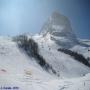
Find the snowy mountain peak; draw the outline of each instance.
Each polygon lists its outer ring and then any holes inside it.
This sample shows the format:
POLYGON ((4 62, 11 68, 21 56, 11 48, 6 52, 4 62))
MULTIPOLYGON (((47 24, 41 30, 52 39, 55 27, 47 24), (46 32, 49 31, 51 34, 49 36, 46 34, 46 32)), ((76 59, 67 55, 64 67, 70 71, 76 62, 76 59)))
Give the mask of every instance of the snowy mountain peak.
POLYGON ((44 34, 48 32, 52 33, 56 31, 56 32, 67 33, 73 33, 72 30, 71 25, 70 27, 70 22, 67 17, 64 17, 66 16, 59 14, 61 13, 55 12, 53 13, 51 14, 53 15, 51 15, 43 26, 41 33, 45 33, 44 34))
POLYGON ((51 35, 51 39, 53 40, 60 45, 63 46, 63 45, 67 48, 71 47, 76 44, 78 43, 78 41, 76 37, 76 36, 72 30, 70 23, 70 22, 66 16, 59 14, 61 13, 55 12, 53 13, 51 14, 53 15, 51 15, 43 26, 42 31, 41 29, 41 33, 43 36, 47 36, 47 33, 50 33, 51 35), (68 43, 68 47, 67 45, 68 43))

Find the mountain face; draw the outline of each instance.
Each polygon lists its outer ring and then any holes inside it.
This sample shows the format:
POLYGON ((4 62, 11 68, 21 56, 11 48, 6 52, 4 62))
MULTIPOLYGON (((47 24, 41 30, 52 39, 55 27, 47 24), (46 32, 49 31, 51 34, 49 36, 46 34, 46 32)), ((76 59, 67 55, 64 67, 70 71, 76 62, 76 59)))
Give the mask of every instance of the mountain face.
POLYGON ((66 48, 72 47, 74 45, 78 43, 78 41, 76 37, 76 36, 72 30, 70 23, 70 22, 67 17, 64 17, 66 16, 59 14, 61 13, 55 12, 48 18, 48 19, 45 24, 44 24, 40 33, 41 34, 44 36, 47 36, 48 33, 51 34, 51 39, 57 43, 58 44, 65 47, 66 48))
POLYGON ((49 18, 45 24, 44 25, 40 33, 41 34, 31 35, 27 35, 27 34, 14 37, 0 37, 0 85, 4 86, 7 85, 12 86, 16 86, 21 90, 64 90, 62 89, 69 90, 89 90, 90 88, 90 84, 89 86, 90 80, 90 47, 87 47, 84 45, 80 45, 79 41, 82 43, 86 44, 89 46, 90 46, 90 40, 82 40, 78 40, 72 29, 70 25, 70 21, 64 16, 56 12, 54 12, 49 18))

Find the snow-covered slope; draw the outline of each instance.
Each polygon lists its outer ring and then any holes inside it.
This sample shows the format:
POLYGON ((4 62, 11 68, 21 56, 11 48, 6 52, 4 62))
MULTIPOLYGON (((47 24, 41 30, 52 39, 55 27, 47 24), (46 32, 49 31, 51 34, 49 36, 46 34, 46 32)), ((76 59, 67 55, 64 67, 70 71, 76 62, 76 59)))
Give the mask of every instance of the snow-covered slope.
POLYGON ((72 57, 71 56, 58 51, 58 48, 60 48, 59 45, 57 45, 54 41, 50 39, 50 34, 47 34, 49 35, 45 37, 41 36, 37 36, 39 35, 33 37, 36 42, 38 43, 39 47, 40 53, 49 64, 55 69, 59 76, 60 75, 62 77, 72 77, 81 76, 86 73, 89 73, 90 72, 90 68, 89 68, 83 64, 77 61, 72 57))
POLYGON ((90 40, 78 39, 80 43, 76 45, 69 49, 71 50, 81 54, 86 58, 90 58, 90 40))
POLYGON ((44 72, 42 68, 35 62, 34 58, 31 58, 26 55, 24 51, 22 51, 18 48, 17 43, 12 41, 12 38, 6 38, 0 37, 0 75, 6 74, 11 75, 21 75, 22 78, 24 75, 27 75, 27 72, 31 73, 31 75, 32 75, 39 78, 39 77, 42 78, 42 76, 47 75, 48 75, 47 79, 50 75, 48 73, 44 72))
POLYGON ((44 58, 45 62, 53 68, 56 72, 56 74, 54 74, 50 72, 48 72, 38 64, 37 59, 33 57, 27 55, 26 51, 22 50, 24 49, 19 48, 17 42, 14 41, 13 38, 9 37, 0 37, 0 86, 1 84, 0 88, 11 87, 13 90, 13 87, 17 87, 20 90, 90 90, 90 67, 89 67, 82 63, 78 61, 73 57, 67 54, 57 50, 60 48, 66 48, 72 51, 77 52, 83 54, 85 58, 90 58, 90 44, 89 40, 87 40, 88 42, 77 39, 75 34, 73 32, 68 19, 64 16, 56 12, 55 11, 44 25, 40 34, 32 35, 33 36, 27 35, 28 39, 28 41, 31 37, 38 45, 39 55, 40 55, 44 58))
POLYGON ((17 90, 64 90, 79 90, 77 89, 84 90, 89 90, 90 88, 90 74, 87 74, 90 72, 89 68, 82 64, 76 61, 72 58, 69 56, 64 54, 57 51, 58 46, 57 45, 54 41, 50 40, 49 36, 48 35, 48 39, 42 38, 42 36, 34 35, 33 38, 38 43, 39 47, 40 53, 50 65, 52 65, 55 70, 57 70, 60 75, 60 77, 55 76, 52 74, 50 74, 45 71, 36 63, 34 58, 28 57, 23 51, 19 49, 16 42, 12 41, 12 38, 2 37, 0 37, 0 86, 1 84, 0 88, 4 88, 2 89, 8 88, 12 88, 12 90, 13 90, 16 86, 17 90), (72 77, 71 79, 65 78, 67 77, 72 77), (86 74, 88 75, 85 75, 86 74), (84 75, 86 76, 83 76, 84 75))

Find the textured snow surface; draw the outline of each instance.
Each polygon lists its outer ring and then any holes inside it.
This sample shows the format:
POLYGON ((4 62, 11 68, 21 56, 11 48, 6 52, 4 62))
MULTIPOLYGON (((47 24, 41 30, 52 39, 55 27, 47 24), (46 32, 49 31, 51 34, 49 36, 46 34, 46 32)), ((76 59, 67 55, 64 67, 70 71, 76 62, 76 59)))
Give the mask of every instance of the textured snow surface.
MULTIPOLYGON (((71 77, 82 76, 82 75, 90 72, 90 68, 89 68, 81 63, 77 61, 72 57, 68 55, 58 51, 57 49, 60 48, 57 44, 56 45, 54 41, 50 39, 50 35, 49 33, 47 37, 40 36, 39 38, 39 36, 35 36, 33 37, 36 42, 37 42, 39 46, 40 54, 45 58, 46 62, 48 62, 58 73, 58 75, 59 73, 61 77, 65 76, 66 77, 71 77)), ((81 53, 82 51, 87 52, 84 54, 88 56, 89 54, 87 50, 85 49, 81 49, 81 53)), ((77 46, 77 50, 79 48, 81 48, 81 46, 77 46)))
POLYGON ((0 85, 4 86, 5 87, 17 87, 19 88, 15 90, 90 90, 90 74, 87 74, 86 76, 78 78, 66 79, 65 78, 61 79, 56 79, 54 78, 50 80, 47 80, 37 79, 33 77, 29 76, 30 77, 24 77, 26 76, 21 77, 18 75, 15 76, 15 77, 8 75, 10 76, 6 75, 5 76, 3 75, 1 79, 0 77, 0 85))
POLYGON ((39 46, 40 53, 45 59, 60 75, 60 77, 58 77, 54 75, 50 74, 42 69, 36 62, 34 58, 31 58, 26 55, 25 52, 24 52, 18 48, 17 44, 13 41, 12 42, 12 38, 2 37, 0 37, 0 88, 7 87, 18 87, 19 90, 90 90, 90 69, 84 65, 75 60, 69 56, 63 53, 57 51, 57 50, 59 47, 55 42, 50 39, 50 35, 48 33, 48 36, 46 38, 40 35, 36 35, 32 37, 38 44, 39 46))

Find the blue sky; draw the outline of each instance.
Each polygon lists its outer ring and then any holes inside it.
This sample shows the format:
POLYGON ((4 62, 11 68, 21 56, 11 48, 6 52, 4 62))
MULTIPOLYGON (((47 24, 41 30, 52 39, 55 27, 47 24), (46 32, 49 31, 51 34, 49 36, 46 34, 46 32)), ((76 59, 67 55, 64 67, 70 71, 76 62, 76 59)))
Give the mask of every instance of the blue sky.
POLYGON ((47 19, 52 13, 52 12, 57 11, 64 15, 68 17, 71 22, 72 27, 74 32, 76 33, 77 37, 81 38, 90 39, 90 0, 0 0, 0 35, 16 35, 22 33, 28 32, 33 33, 37 33, 41 30, 42 26, 47 19))

